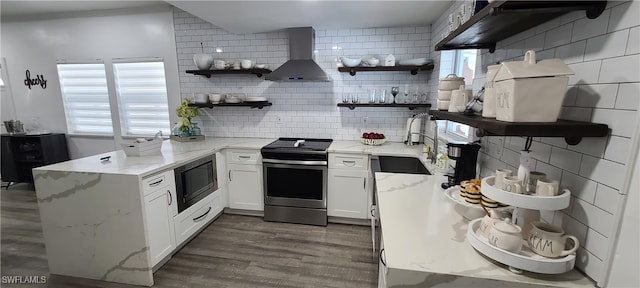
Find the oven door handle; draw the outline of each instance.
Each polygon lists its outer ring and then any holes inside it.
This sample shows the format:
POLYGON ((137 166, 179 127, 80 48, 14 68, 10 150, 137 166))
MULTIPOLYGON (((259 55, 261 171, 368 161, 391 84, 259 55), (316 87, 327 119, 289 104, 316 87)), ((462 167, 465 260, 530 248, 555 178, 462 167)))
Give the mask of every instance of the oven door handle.
POLYGON ((263 163, 283 164, 302 165, 320 165, 325 166, 327 165, 327 161, 310 161, 290 160, 284 160, 268 159, 264 159, 263 157, 263 163))

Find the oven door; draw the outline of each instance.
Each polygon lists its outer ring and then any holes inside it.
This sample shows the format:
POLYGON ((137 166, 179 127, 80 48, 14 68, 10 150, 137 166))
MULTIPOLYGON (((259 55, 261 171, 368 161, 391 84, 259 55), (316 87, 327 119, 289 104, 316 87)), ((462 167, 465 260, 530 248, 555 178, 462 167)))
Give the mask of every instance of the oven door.
POLYGON ((263 159, 265 205, 297 207, 310 208, 326 209, 327 205, 326 197, 327 193, 327 186, 326 188, 328 170, 326 161, 308 161, 286 160, 263 159))

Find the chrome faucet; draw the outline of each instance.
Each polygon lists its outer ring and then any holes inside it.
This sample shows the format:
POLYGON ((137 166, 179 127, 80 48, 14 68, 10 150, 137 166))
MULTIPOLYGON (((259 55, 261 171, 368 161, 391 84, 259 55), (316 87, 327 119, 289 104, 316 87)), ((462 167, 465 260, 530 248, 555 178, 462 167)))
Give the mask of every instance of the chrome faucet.
POLYGON ((412 133, 411 130, 412 125, 415 120, 415 119, 420 118, 428 117, 429 115, 429 113, 425 112, 424 113, 420 113, 413 116, 409 125, 406 139, 406 143, 408 146, 412 146, 413 144, 411 140, 411 138, 412 134, 416 134, 423 135, 427 136, 425 134, 418 132, 414 132, 412 133))

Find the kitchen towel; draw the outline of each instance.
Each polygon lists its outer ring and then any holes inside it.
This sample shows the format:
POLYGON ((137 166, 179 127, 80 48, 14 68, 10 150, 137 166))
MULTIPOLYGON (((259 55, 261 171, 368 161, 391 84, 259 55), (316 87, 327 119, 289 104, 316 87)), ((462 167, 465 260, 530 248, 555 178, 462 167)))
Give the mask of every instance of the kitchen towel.
POLYGON ((407 140, 407 135, 409 131, 409 125, 411 124, 411 141, 414 143, 420 143, 420 137, 421 135, 416 133, 420 133, 421 128, 422 120, 421 118, 417 118, 413 121, 412 125, 411 122, 413 118, 408 118, 407 120, 404 137, 403 136, 405 143, 407 140))

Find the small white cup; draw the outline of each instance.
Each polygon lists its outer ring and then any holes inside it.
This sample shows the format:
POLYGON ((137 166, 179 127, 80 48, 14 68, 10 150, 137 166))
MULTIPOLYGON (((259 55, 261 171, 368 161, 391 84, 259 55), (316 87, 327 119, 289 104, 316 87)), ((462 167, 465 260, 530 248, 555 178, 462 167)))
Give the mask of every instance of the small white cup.
POLYGON ((246 60, 241 60, 241 65, 242 69, 248 69, 252 68, 253 64, 252 66, 252 62, 253 61, 249 60, 244 59, 246 60))
POLYGON ((524 190, 522 184, 522 180, 520 179, 516 176, 508 176, 503 179, 503 183, 502 190, 509 192, 520 194, 524 193, 524 190))
POLYGON ((559 182, 560 181, 543 178, 544 179, 538 179, 536 183, 536 190, 535 188, 536 195, 541 196, 557 196, 560 190, 559 182))
POLYGON ((503 181, 505 177, 510 176, 511 176, 513 172, 511 170, 507 169, 497 169, 496 171, 496 175, 494 185, 494 187, 501 189, 502 189, 503 185, 503 181))
POLYGON ((537 181, 541 179, 542 179, 546 178, 546 174, 542 172, 536 171, 531 171, 527 180, 527 184, 526 188, 527 192, 532 194, 536 192, 537 181))
POLYGON ((218 70, 222 70, 225 69, 226 65, 225 61, 223 60, 215 60, 214 63, 214 68, 218 70))

